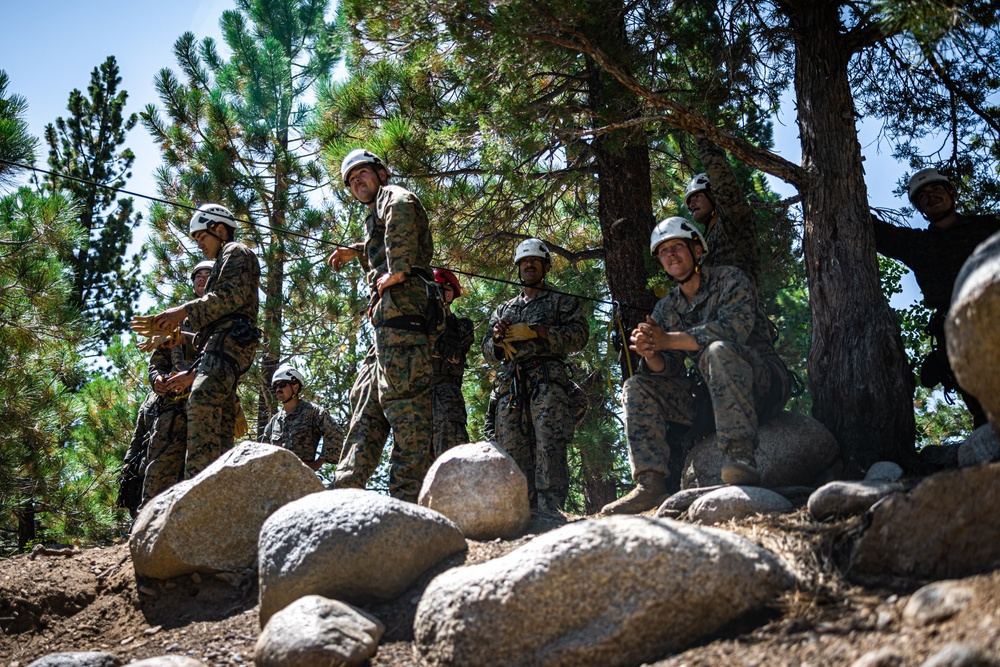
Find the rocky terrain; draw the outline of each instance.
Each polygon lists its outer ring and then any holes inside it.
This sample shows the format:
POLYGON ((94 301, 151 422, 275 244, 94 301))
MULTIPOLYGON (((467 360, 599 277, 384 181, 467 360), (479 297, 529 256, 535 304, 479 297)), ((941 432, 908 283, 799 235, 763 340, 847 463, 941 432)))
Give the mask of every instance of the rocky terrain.
MULTIPOLYGON (((865 516, 817 523, 803 507, 789 513, 746 518, 721 525, 780 556, 793 568, 799 584, 765 609, 746 616, 677 655, 664 655, 656 666, 779 665, 1000 665, 1000 571, 994 570, 923 588, 930 581, 888 576, 847 576, 847 562, 856 534, 865 526, 865 516)), ((165 580, 136 578, 126 544, 84 549, 44 549, 0 561, 0 657, 7 666, 22 667, 49 653, 69 651, 105 651, 127 662, 163 655, 189 656, 210 665, 246 665, 253 662, 254 645, 259 634, 257 574, 253 571, 215 575, 187 575, 165 580)), ((467 541, 468 549, 439 563, 395 601, 364 607, 387 626, 372 666, 420 665, 413 649, 413 616, 426 583, 446 569, 488 561, 518 548, 540 534, 583 517, 534 515, 525 533, 512 540, 467 541)))

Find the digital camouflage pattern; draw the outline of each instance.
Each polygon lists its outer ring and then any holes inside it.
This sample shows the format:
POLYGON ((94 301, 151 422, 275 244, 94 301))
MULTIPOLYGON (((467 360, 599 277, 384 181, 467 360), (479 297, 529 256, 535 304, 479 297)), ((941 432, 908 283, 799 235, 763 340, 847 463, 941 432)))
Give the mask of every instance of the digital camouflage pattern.
MULTIPOLYGON (((147 459, 142 496, 143 504, 183 478, 187 445, 186 398, 169 394, 159 398, 155 423, 148 442, 147 459)), ((177 371, 188 370, 192 365, 195 355, 191 336, 183 336, 181 344, 168 349, 159 347, 152 355, 149 366, 149 374, 151 385, 157 375, 168 376, 177 371)), ((182 332, 193 333, 190 322, 186 320, 179 326, 182 332)))
POLYGON ((434 424, 433 449, 435 458, 456 445, 469 442, 466 405, 462 391, 462 384, 468 352, 474 341, 474 326, 470 318, 460 318, 450 314, 446 319, 444 332, 440 336, 453 338, 459 351, 458 357, 445 358, 436 346, 432 357, 433 379, 433 410, 434 424))
POLYGON ((714 205, 716 216, 713 222, 709 224, 703 235, 710 251, 703 260, 704 266, 734 266, 742 271, 749 279, 755 291, 759 291, 761 267, 760 260, 760 250, 753 213, 737 181, 724 151, 704 136, 698 136, 696 142, 703 165, 709 177, 709 192, 714 205))
POLYGON ((185 477, 193 477, 233 446, 234 437, 236 390, 239 379, 252 365, 258 341, 254 336, 246 342, 238 342, 230 335, 240 322, 255 329, 259 311, 258 293, 261 273, 258 259, 250 249, 238 242, 230 241, 223 246, 210 275, 204 296, 185 304, 191 325, 198 333, 195 346, 202 356, 197 368, 187 406, 187 423, 188 437, 185 477))
POLYGON ((428 304, 427 283, 418 273, 429 277, 433 254, 433 243, 426 213, 415 195, 401 187, 386 185, 381 187, 365 221, 364 264, 368 270, 367 281, 372 294, 377 294, 376 282, 382 274, 403 272, 408 274, 404 281, 385 290, 369 312, 375 331, 374 359, 366 356, 351 392, 352 416, 344 446, 345 456, 338 466, 335 482, 337 487, 363 488, 376 467, 390 429, 393 436, 390 464, 389 491, 395 497, 415 503, 431 460, 433 419, 431 349, 425 321, 428 304))
POLYGON ((569 482, 567 447, 572 438, 575 424, 575 410, 568 397, 572 383, 566 362, 566 355, 583 350, 589 337, 589 323, 577 297, 543 290, 530 299, 521 294, 498 307, 491 316, 487 334, 482 343, 483 356, 488 362, 501 364, 494 381, 493 394, 496 400, 495 442, 515 460, 528 479, 530 496, 533 502, 551 509, 562 506, 568 494, 569 482), (493 328, 501 319, 509 319, 511 323, 543 324, 547 327, 548 340, 537 338, 515 343, 516 354, 513 360, 506 360, 503 351, 495 346, 492 335, 493 328))
POLYGON ((692 425, 699 404, 693 394, 694 382, 686 375, 685 358, 691 358, 705 384, 711 401, 720 448, 733 460, 741 462, 752 456, 757 437, 758 418, 765 419, 779 412, 788 399, 791 383, 787 370, 773 349, 767 323, 760 314, 754 290, 745 274, 733 267, 702 267, 700 287, 689 304, 678 286, 657 303, 651 318, 667 332, 688 332, 700 346, 698 352, 661 351, 666 366, 663 372, 652 373, 643 359, 638 373, 626 381, 623 390, 626 432, 633 478, 646 471, 668 474, 670 429, 692 425))
POLYGON ((327 410, 308 401, 300 399, 293 410, 287 413, 282 407, 271 418, 266 426, 262 437, 263 441, 289 450, 306 463, 313 463, 317 457, 317 451, 321 438, 323 443, 322 460, 337 464, 344 435, 343 430, 334 420, 327 410))

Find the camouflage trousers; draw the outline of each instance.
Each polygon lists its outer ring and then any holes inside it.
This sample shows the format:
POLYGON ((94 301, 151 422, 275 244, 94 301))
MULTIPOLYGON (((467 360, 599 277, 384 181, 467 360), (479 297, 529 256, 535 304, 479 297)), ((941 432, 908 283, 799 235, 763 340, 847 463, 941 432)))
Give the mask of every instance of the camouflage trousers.
POLYGON ((558 362, 546 362, 532 370, 522 370, 515 390, 511 391, 509 382, 498 385, 495 425, 496 444, 513 458, 528 479, 529 497, 533 505, 538 505, 538 496, 545 496, 547 500, 561 507, 568 495, 569 479, 567 448, 574 434, 575 418, 565 388, 569 382, 564 366, 558 362))
POLYGON ((237 365, 220 354, 206 354, 197 369, 187 406, 187 450, 185 470, 185 477, 190 478, 201 472, 233 446, 236 417, 236 389, 239 378, 237 365))
POLYGON ((148 445, 148 458, 143 485, 142 502, 143 507, 152 498, 183 479, 187 444, 187 399, 175 400, 163 398, 148 445))
MULTIPOLYGON (((698 359, 698 369, 705 382, 712 405, 719 447, 730 456, 740 457, 752 452, 756 442, 759 409, 766 407, 771 389, 771 368, 755 350, 739 344, 717 341, 708 345, 698 359)), ((650 373, 638 373, 625 382, 622 393, 627 441, 633 478, 644 472, 658 472, 667 476, 670 456, 670 430, 689 426, 694 422, 699 406, 694 393, 694 382, 686 376, 669 376, 650 373)))
POLYGON ((390 454, 389 492, 394 497, 415 503, 425 475, 430 465, 432 453, 431 445, 433 424, 432 407, 430 346, 426 342, 426 336, 380 328, 376 330, 376 344, 362 363, 350 396, 352 415, 344 445, 345 453, 337 468, 334 485, 339 488, 364 488, 377 467, 390 430, 394 436, 390 454), (402 344, 413 340, 421 341, 417 344, 402 344))
POLYGON ((449 449, 457 445, 469 442, 469 438, 467 430, 467 412, 461 385, 461 377, 449 376, 442 381, 436 378, 432 390, 433 412, 433 450, 435 459, 449 449))

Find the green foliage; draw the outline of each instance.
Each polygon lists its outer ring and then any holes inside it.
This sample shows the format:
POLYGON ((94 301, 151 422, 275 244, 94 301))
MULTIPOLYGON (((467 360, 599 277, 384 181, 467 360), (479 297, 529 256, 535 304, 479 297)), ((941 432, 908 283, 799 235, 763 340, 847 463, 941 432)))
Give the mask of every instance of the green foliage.
POLYGON ((125 257, 135 229, 141 222, 141 214, 134 212, 132 198, 117 199, 115 188, 123 188, 129 176, 134 157, 130 148, 122 149, 127 134, 137 123, 137 115, 123 116, 128 92, 119 89, 121 82, 118 65, 113 55, 94 68, 86 95, 76 88, 70 93, 68 107, 70 115, 46 126, 45 139, 49 149, 48 165, 52 171, 71 178, 45 177, 45 186, 52 191, 64 192, 79 203, 79 224, 85 232, 80 245, 67 251, 62 258, 75 272, 73 300, 86 319, 93 324, 103 346, 127 329, 140 289, 139 275, 143 252, 125 257))
POLYGON ((61 254, 79 242, 80 233, 74 222, 76 208, 62 196, 38 194, 26 187, 0 200, 0 366, 6 370, 0 379, 0 553, 22 549, 37 537, 36 520, 47 512, 58 511, 57 497, 68 475, 62 439, 72 419, 69 388, 79 385, 82 368, 76 350, 84 338, 76 310, 70 305, 71 288, 61 254))
MULTIPOLYGON (((34 163, 34 150, 38 142, 29 132, 27 122, 23 119, 27 109, 27 101, 21 96, 13 94, 8 95, 9 76, 0 68, 0 159, 20 163, 34 163)), ((12 165, 0 163, 0 187, 11 182, 17 170, 12 165)))

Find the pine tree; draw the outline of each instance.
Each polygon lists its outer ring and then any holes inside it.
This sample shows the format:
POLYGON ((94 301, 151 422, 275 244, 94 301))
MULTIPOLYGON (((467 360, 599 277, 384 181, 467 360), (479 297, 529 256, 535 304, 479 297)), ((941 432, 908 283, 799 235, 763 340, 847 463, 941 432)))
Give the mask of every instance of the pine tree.
MULTIPOLYGON (((166 68, 155 79, 166 117, 151 104, 142 113, 143 124, 162 147, 165 166, 157 176, 163 196, 195 206, 212 200, 228 206, 242 220, 240 240, 255 250, 263 263, 262 363, 257 422, 261 431, 269 418, 268 390, 270 378, 278 364, 289 356, 282 353, 282 340, 300 341, 300 326, 314 334, 318 319, 339 309, 330 296, 316 292, 311 286, 329 275, 322 261, 332 246, 310 247, 299 235, 322 236, 329 241, 329 233, 322 231, 325 216, 311 205, 310 198, 324 183, 324 175, 314 159, 302 130, 310 110, 308 99, 315 82, 331 70, 340 52, 333 32, 325 20, 329 0, 237 0, 236 9, 224 12, 219 23, 231 57, 224 60, 212 38, 200 41, 190 32, 178 38, 174 49, 185 82, 166 68), (285 313, 298 313, 302 319, 290 328, 285 313)), ((169 259, 191 254, 180 240, 186 237, 189 211, 153 207, 152 215, 157 237, 156 257, 163 260, 156 279, 170 278, 186 283, 181 266, 168 266, 169 259)), ((292 345, 289 353, 305 354, 304 346, 292 345)))
MULTIPOLYGON (((0 70, 0 160, 15 163, 32 163, 34 159, 34 150, 38 142, 30 133, 23 117, 27 109, 27 102, 22 96, 6 94, 10 79, 4 70, 0 70)), ((6 185, 12 180, 17 168, 8 163, 0 162, 0 186, 6 185)))
POLYGON ((64 191, 80 204, 79 224, 85 232, 82 244, 65 257, 74 270, 74 302, 94 328, 103 345, 126 330, 140 291, 139 272, 142 252, 127 258, 128 247, 142 216, 134 211, 132 198, 118 198, 115 189, 125 185, 135 158, 130 148, 122 149, 127 134, 137 123, 137 114, 123 115, 128 93, 120 88, 119 68, 114 56, 109 56, 100 66, 93 69, 86 95, 76 88, 70 93, 68 106, 69 116, 46 126, 45 139, 49 149, 48 165, 53 173, 73 178, 46 177, 45 183, 52 191, 64 191))

